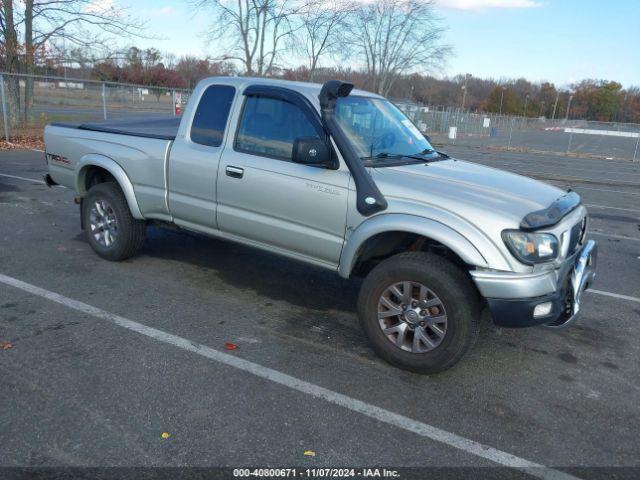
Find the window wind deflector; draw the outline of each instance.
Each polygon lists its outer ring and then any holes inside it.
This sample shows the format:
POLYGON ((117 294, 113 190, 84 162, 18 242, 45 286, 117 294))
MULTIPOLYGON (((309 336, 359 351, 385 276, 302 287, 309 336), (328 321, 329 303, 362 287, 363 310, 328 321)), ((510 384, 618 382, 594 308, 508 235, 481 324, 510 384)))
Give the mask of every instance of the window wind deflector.
POLYGON ((528 213, 523 219, 520 224, 520 229, 528 231, 552 226, 556 224, 569 213, 579 206, 581 202, 579 195, 574 192, 569 192, 556 200, 548 208, 528 213))
POLYGON ((319 117, 307 99, 301 93, 289 88, 269 85, 254 84, 249 86, 244 89, 243 94, 245 96, 254 96, 265 97, 289 102, 295 104, 301 108, 309 108, 319 117))
POLYGON ((329 138, 322 125, 320 116, 307 98, 301 93, 289 88, 270 85, 258 84, 254 84, 246 87, 242 93, 245 97, 264 97, 288 102, 295 105, 306 113, 317 132, 319 136, 329 138))

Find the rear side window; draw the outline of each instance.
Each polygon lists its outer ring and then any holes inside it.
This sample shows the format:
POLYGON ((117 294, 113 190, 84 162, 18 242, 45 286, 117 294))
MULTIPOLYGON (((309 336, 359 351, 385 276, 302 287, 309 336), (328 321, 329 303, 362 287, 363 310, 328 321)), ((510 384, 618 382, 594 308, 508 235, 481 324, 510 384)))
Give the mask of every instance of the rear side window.
POLYGON ((213 85, 207 88, 201 98, 196 110, 192 124, 190 137, 193 142, 204 145, 217 147, 221 145, 227 120, 233 99, 235 95, 235 88, 230 86, 213 85))
POLYGON ((294 140, 298 137, 319 137, 318 133, 306 115, 298 106, 282 100, 265 97, 250 96, 246 99, 239 126, 235 146, 236 150, 256 155, 285 160, 291 161, 294 140))

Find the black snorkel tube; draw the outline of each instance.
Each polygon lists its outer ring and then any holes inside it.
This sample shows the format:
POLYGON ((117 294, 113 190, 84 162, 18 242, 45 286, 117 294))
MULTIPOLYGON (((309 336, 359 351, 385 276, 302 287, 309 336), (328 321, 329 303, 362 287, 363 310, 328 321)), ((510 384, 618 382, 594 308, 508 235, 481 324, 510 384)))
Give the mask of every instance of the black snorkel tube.
POLYGON ((334 116, 336 102, 339 97, 347 97, 355 85, 337 80, 328 80, 323 86, 319 95, 322 122, 326 130, 334 140, 344 159, 354 179, 356 190, 357 200, 356 204, 358 212, 365 217, 386 209, 388 205, 386 200, 365 168, 351 143, 338 124, 334 116))

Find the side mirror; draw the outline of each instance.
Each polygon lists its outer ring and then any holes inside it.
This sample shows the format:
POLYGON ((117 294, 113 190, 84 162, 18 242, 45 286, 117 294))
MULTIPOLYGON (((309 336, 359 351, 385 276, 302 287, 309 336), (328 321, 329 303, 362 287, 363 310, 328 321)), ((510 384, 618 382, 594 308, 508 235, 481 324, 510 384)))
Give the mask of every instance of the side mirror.
POLYGON ((292 159, 294 163, 305 164, 305 165, 330 168, 333 168, 334 164, 331 157, 331 153, 326 143, 322 140, 316 137, 299 137, 294 140, 292 159))

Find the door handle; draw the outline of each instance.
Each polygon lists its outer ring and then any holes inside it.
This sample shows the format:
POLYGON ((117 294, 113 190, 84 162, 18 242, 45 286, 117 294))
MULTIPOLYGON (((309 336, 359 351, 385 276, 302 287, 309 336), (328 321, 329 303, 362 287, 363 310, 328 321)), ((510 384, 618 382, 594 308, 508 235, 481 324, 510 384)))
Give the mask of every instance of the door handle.
POLYGON ((230 177, 237 178, 242 178, 244 173, 244 169, 242 168, 236 167, 230 165, 226 167, 226 175, 230 177))

